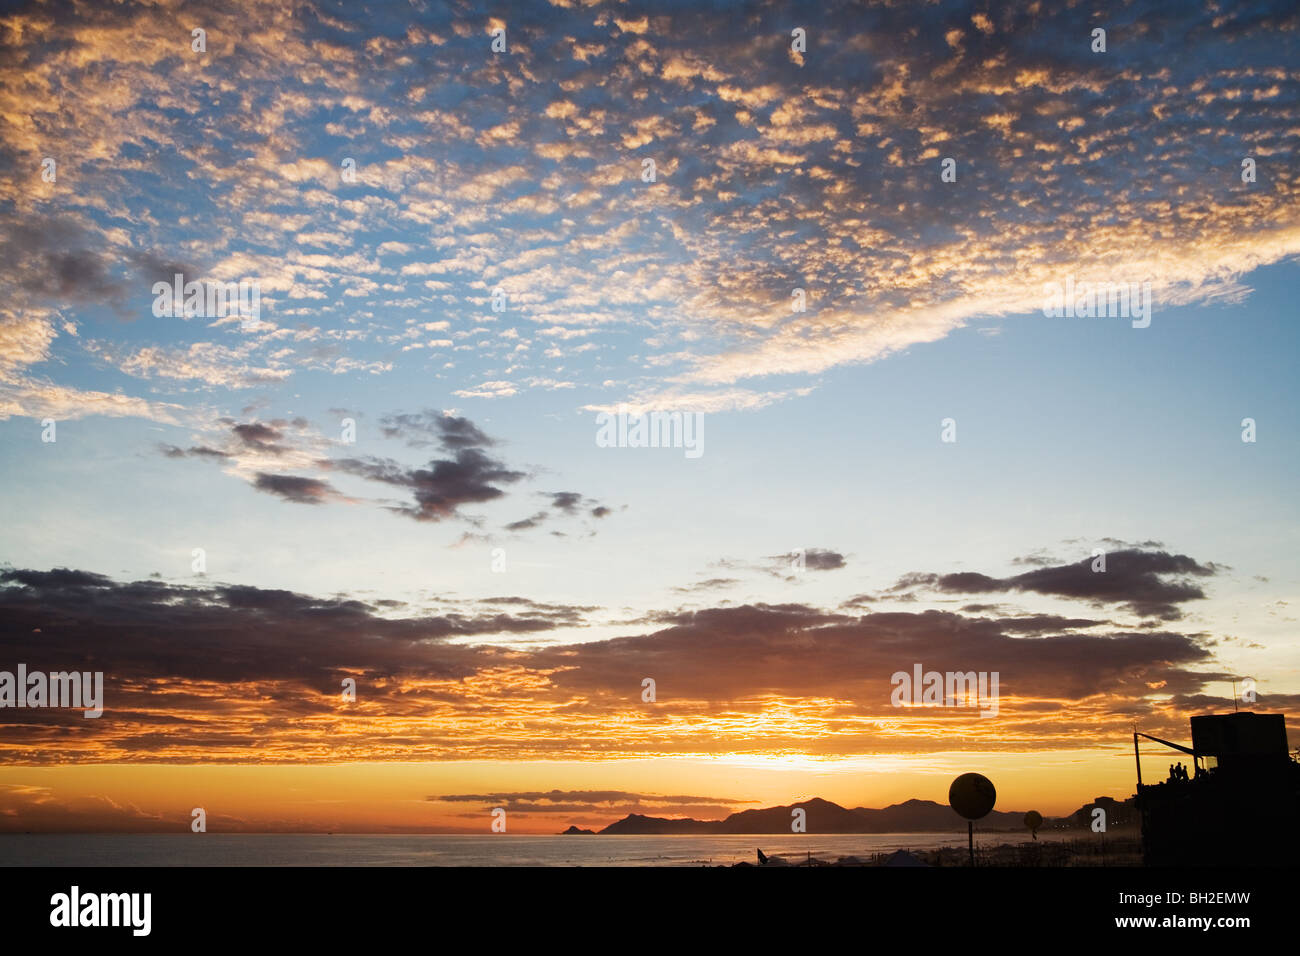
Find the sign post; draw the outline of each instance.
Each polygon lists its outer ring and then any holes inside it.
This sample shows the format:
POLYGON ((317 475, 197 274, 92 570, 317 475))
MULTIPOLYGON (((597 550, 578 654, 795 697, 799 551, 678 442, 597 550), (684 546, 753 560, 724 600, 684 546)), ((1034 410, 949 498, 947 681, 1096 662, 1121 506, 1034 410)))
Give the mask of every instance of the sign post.
POLYGON ((990 779, 978 773, 966 773, 956 778, 950 786, 949 803, 952 809, 968 821, 968 845, 970 865, 975 867, 975 859, 973 845, 973 821, 984 817, 992 810, 996 800, 996 791, 990 779))

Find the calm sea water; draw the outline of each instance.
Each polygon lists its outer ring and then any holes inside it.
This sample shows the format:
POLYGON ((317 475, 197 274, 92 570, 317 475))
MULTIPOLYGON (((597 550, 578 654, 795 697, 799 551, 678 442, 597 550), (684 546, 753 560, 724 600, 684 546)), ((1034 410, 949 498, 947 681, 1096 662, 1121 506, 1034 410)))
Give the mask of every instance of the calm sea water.
MULTIPOLYGON (((965 833, 845 835, 672 836, 391 835, 257 835, 209 834, 136 835, 26 834, 0 835, 0 866, 646 866, 728 865, 741 861, 756 862, 756 848, 795 861, 811 855, 828 862, 844 856, 868 857, 872 854, 902 848, 918 849, 965 845, 965 833)), ((1008 843, 1007 834, 988 834, 980 843, 1008 843)))

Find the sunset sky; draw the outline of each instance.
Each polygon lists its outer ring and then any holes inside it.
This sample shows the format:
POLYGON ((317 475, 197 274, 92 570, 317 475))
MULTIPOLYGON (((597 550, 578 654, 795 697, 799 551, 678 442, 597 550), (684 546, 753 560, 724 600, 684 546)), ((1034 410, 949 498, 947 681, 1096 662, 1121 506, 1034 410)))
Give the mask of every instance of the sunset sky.
POLYGON ((1024 4, 511 3, 163 3, 18 3, 0 24, 0 669, 104 671, 106 711, 0 709, 0 830, 188 830, 192 807, 206 808, 209 830, 489 831, 491 808, 506 807, 511 833, 602 826, 630 812, 703 818, 818 796, 852 807, 945 797, 953 776, 978 769, 998 785, 998 809, 1064 814, 1097 796, 1134 792, 1131 727, 1189 744, 1188 717, 1232 708, 1232 679, 1255 678, 1258 709, 1300 721, 1300 399, 1296 284, 1300 281, 1300 15, 1294 3, 1024 4), (1000 673, 1000 712, 892 706, 892 673, 923 669, 1000 673), (701 414, 703 450, 598 446, 597 415, 625 410, 701 414), (184 279, 259 284, 257 318, 155 315, 155 283, 184 279), (1043 316, 1046 284, 1151 283, 1153 318, 1043 316))

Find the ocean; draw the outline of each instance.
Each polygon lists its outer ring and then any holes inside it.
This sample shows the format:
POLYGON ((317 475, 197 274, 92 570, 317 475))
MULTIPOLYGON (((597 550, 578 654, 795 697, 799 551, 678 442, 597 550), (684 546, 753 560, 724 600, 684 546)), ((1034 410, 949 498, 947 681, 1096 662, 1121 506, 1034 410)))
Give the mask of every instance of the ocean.
MULTIPOLYGON (((922 833, 851 835, 788 835, 662 836, 598 835, 584 836, 490 834, 476 835, 218 834, 0 834, 0 867, 43 866, 91 867, 98 866, 376 866, 380 867, 435 866, 714 866, 756 861, 756 848, 794 862, 812 856, 828 862, 843 856, 867 857, 878 852, 966 845, 965 833, 922 833)), ((1020 840, 1019 835, 988 833, 976 845, 993 845, 1020 840)))

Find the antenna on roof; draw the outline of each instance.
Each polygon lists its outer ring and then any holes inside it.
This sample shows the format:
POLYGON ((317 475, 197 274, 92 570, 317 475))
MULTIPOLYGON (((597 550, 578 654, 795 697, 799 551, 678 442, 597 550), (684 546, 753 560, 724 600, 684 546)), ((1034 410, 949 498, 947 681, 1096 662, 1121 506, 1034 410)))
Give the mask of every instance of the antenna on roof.
POLYGON ((1235 678, 1232 682, 1233 692, 1234 713, 1238 712, 1237 692, 1235 686, 1235 678))

